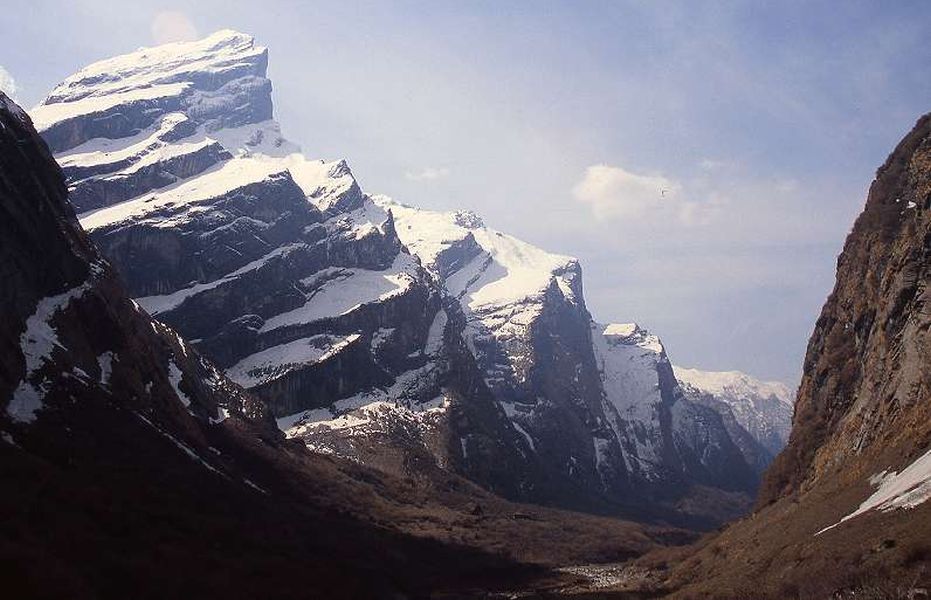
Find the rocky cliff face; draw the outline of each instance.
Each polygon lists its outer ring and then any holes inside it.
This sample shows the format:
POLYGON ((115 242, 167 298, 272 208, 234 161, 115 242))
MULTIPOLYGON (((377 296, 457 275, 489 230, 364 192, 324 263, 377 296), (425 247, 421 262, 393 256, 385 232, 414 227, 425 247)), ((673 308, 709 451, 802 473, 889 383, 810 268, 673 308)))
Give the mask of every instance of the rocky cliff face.
POLYGON ((604 326, 593 323, 592 334, 595 341, 595 355, 603 379, 608 419, 612 430, 622 446, 627 468, 637 481, 656 482, 693 482, 735 491, 753 489, 755 477, 729 433, 719 412, 713 408, 690 400, 679 386, 663 345, 659 338, 635 324, 615 324, 604 326))
POLYGON ((925 115, 899 145, 877 173, 862 214, 858 218, 838 260, 836 284, 821 313, 808 346, 792 434, 788 446, 769 473, 760 500, 763 504, 789 494, 802 492, 853 458, 870 456, 887 458, 894 451, 903 459, 922 449, 929 439, 929 388, 928 347, 926 293, 929 271, 928 243, 931 227, 931 118, 925 115))
POLYGON ((44 145, 35 134, 25 113, 3 96, 0 158, 3 170, 2 259, 6 284, 2 293, 5 334, 2 381, 3 395, 10 398, 4 415, 13 429, 30 427, 41 416, 49 416, 41 422, 54 421, 59 412, 66 412, 85 401, 92 405, 117 403, 160 432, 156 417, 164 415, 176 425, 192 416, 207 424, 219 424, 232 414, 272 422, 263 405, 250 398, 194 353, 171 330, 153 322, 132 301, 122 295, 122 286, 115 274, 80 229, 66 198, 63 178, 44 145))
POLYGON ((931 533, 931 425, 928 292, 931 275, 931 114, 921 118, 877 172, 863 211, 855 223, 838 260, 836 284, 823 309, 809 343, 789 441, 764 477, 757 513, 731 527, 673 570, 669 582, 684 597, 733 597, 753 591, 753 596, 816 598, 877 594, 883 597, 918 597, 914 588, 927 588, 927 565, 931 555, 927 542, 931 533))
POLYGON ((308 160, 283 137, 272 116, 266 52, 247 35, 226 31, 200 41, 146 49, 90 65, 55 88, 34 114, 66 175, 81 223, 121 274, 140 306, 178 331, 237 382, 267 402, 284 431, 319 452, 346 457, 402 475, 418 477, 433 469, 451 469, 509 497, 602 511, 641 510, 653 500, 670 508, 697 486, 744 494, 754 489, 757 478, 717 410, 685 397, 657 340, 616 335, 594 325, 583 301, 581 268, 573 258, 554 255, 486 227, 471 213, 440 214, 417 210, 365 194, 346 163, 308 160))

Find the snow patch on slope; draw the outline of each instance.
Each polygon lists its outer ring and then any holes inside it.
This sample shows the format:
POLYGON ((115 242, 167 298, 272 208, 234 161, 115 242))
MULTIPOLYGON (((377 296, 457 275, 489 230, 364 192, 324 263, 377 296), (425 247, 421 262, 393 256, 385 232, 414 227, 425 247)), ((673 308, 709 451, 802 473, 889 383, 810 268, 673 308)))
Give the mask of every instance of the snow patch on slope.
POLYGON ((148 151, 165 143, 160 139, 166 134, 188 120, 187 116, 179 112, 172 112, 164 115, 152 126, 143 130, 133 136, 115 139, 103 138, 94 138, 70 150, 56 155, 57 162, 65 169, 72 167, 86 167, 110 164, 134 159, 143 155, 148 151))
POLYGON ((275 316, 267 320, 260 331, 265 332, 288 326, 308 323, 349 313, 368 303, 383 301, 406 292, 416 280, 415 264, 410 255, 399 253, 390 268, 384 271, 377 271, 353 268, 330 268, 304 281, 308 286, 319 283, 309 295, 306 303, 302 306, 275 316))
POLYGON ((30 380, 50 359, 54 349, 62 347, 58 339, 57 333, 51 322, 55 315, 69 306, 72 301, 84 295, 92 287, 89 281, 60 294, 40 300, 34 313, 26 320, 26 328, 20 338, 20 346, 25 362, 25 373, 23 379, 15 390, 6 411, 15 422, 30 423, 35 420, 37 411, 42 408, 45 394, 47 390, 47 384, 44 380, 35 386, 30 380))
MULTIPOLYGON (((98 210, 82 213, 79 217, 82 226, 88 231, 130 220, 138 220, 154 214, 163 209, 205 202, 219 197, 250 184, 266 180, 276 176, 287 176, 278 161, 256 158, 245 158, 225 162, 207 171, 176 186, 157 193, 145 195, 98 210)), ((173 225, 173 218, 160 222, 159 226, 169 227, 173 225)))
POLYGON ((100 379, 101 385, 109 385, 110 379, 112 375, 113 362, 115 358, 114 352, 106 352, 97 357, 98 366, 101 372, 100 379))
POLYGON ((267 383, 281 377, 294 369, 323 362, 338 354, 361 337, 358 333, 345 336, 319 334, 263 350, 243 359, 227 370, 227 376, 240 385, 250 388, 267 383))
POLYGON ((180 384, 183 376, 182 372, 173 359, 169 361, 169 380, 174 391, 178 399, 186 408, 190 409, 191 400, 189 396, 180 389, 180 384))
POLYGON ((448 316, 445 310, 441 309, 437 313, 428 331, 427 339, 424 348, 424 353, 431 356, 437 354, 442 350, 445 330, 448 320, 448 316))
POLYGON ((817 532, 816 536, 836 527, 845 522, 870 510, 877 509, 884 512, 899 509, 908 509, 916 507, 931 498, 931 449, 900 472, 888 473, 884 471, 871 477, 870 484, 879 486, 875 492, 860 505, 858 509, 842 518, 840 521, 817 532))
POLYGON ((340 412, 324 409, 304 412, 297 421, 291 417, 279 418, 279 426, 284 428, 288 437, 313 437, 314 432, 365 429, 382 426, 393 421, 399 421, 422 428, 428 428, 434 423, 436 418, 446 413, 449 407, 449 400, 443 395, 432 400, 419 404, 409 406, 393 401, 377 400, 340 412))
POLYGON ((214 289, 234 280, 241 275, 259 269, 273 259, 281 256, 285 256, 294 250, 306 247, 302 244, 288 244, 278 248, 263 256, 226 275, 211 282, 197 284, 190 287, 181 289, 169 294, 154 296, 141 297, 136 300, 149 314, 153 316, 176 309, 188 299, 202 292, 214 289))
POLYGON ((37 130, 41 132, 59 122, 69 119, 91 115, 102 112, 135 102, 146 100, 153 100, 181 95, 190 85, 189 83, 171 83, 135 89, 131 89, 102 96, 90 96, 66 103, 42 104, 31 109, 30 114, 37 130))
MULTIPOLYGON (((300 154, 300 147, 284 138, 281 132, 279 124, 273 120, 266 120, 258 123, 252 123, 236 127, 228 127, 210 132, 210 137, 216 140, 235 157, 249 157, 259 154, 271 157, 279 157, 283 158, 293 154, 303 160, 300 154)), ((291 174, 297 179, 293 169, 291 174)))
POLYGON ((326 212, 334 207, 343 196, 355 186, 356 182, 345 160, 327 162, 322 160, 308 160, 299 154, 293 154, 287 157, 286 164, 295 181, 302 189, 311 201, 319 210, 326 212))

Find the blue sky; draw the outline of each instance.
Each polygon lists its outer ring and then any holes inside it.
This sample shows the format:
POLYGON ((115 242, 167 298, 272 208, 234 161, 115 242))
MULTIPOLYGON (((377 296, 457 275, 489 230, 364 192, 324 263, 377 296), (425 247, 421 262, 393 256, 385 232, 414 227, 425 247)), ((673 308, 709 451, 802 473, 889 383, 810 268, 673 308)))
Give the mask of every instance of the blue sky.
POLYGON ((9 0, 1 25, 0 86, 15 84, 17 99, 28 108, 38 102, 54 84, 89 62, 164 40, 205 34, 227 27, 248 32, 269 49, 276 113, 284 132, 312 157, 347 158, 365 189, 429 208, 469 208, 482 214, 486 223, 556 252, 578 256, 583 263, 587 304, 598 321, 637 321, 661 336, 674 363, 711 369, 737 369, 795 384, 810 331, 832 283, 835 260, 877 167, 919 116, 931 109, 931 43, 931 4, 924 2, 308 2, 131 2, 75 1, 9 0))

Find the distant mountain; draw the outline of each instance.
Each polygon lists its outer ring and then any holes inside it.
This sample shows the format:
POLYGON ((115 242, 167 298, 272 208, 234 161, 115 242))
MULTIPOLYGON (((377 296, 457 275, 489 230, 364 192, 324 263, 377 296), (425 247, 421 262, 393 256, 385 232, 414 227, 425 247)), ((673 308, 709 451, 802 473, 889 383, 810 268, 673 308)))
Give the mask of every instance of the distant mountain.
POLYGON ((666 585, 683 597, 742 597, 772 598, 881 597, 910 598, 928 595, 931 527, 931 374, 928 294, 931 273, 931 113, 922 117, 878 170, 863 211, 854 224, 838 260, 836 283, 822 310, 809 343, 788 444, 765 475, 756 514, 733 525, 673 568, 666 585))
MULTIPOLYGON (((761 466, 765 467, 786 445, 791 429, 794 399, 792 391, 784 383, 761 381, 738 371, 713 372, 675 366, 674 370, 677 378, 684 391, 693 401, 707 403, 723 414, 731 413, 736 425, 743 429, 761 449, 760 458, 763 462, 761 466)), ((744 435, 732 432, 732 437, 739 438, 744 435)), ((759 448, 748 451, 760 452, 759 448)))
POLYGON ((590 510, 676 519, 688 503, 687 521, 708 525, 734 513, 721 507, 745 505, 757 483, 758 465, 745 457, 717 409, 689 399, 679 386, 663 349, 645 333, 619 335, 593 323, 583 299, 581 270, 576 259, 551 254, 487 227, 471 212, 439 213, 411 208, 364 192, 345 161, 308 160, 282 136, 273 116, 266 51, 245 34, 225 30, 200 41, 149 48, 90 65, 58 85, 32 115, 64 170, 81 223, 120 273, 138 304, 180 333, 236 381, 267 402, 287 436, 301 439, 313 450, 356 460, 394 474, 418 478, 438 470, 459 473, 509 498, 590 510), (719 493, 728 499, 697 504, 687 498, 719 493))

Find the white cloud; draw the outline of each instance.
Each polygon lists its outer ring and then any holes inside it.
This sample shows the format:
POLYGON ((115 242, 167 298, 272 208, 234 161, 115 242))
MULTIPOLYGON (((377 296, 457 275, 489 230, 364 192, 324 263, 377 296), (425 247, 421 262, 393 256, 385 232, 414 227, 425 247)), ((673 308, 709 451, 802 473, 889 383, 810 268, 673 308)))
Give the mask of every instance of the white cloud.
POLYGON ((191 41, 198 39, 198 33, 196 28, 190 20, 184 13, 177 11, 162 11, 157 14, 153 20, 151 26, 151 33, 153 40, 156 44, 162 44, 174 42, 191 41))
POLYGON ((638 218, 655 211, 666 211, 670 208, 676 208, 681 204, 679 197, 682 192, 682 186, 677 182, 660 175, 638 175, 620 167, 603 165, 588 166, 582 179, 573 187, 572 194, 578 202, 589 205, 594 215, 603 220, 638 218))
POLYGON ((614 224, 627 222, 639 228, 658 229, 703 227, 712 224, 730 202, 730 196, 716 189, 703 179, 692 180, 685 184, 659 174, 646 175, 634 173, 618 166, 596 165, 587 168, 581 180, 574 186, 572 193, 577 202, 589 205, 593 214, 598 220, 614 224))
POLYGON ((417 172, 409 172, 405 173, 405 179, 412 181, 425 181, 434 180, 447 177, 450 173, 449 168, 426 168, 417 172))
POLYGON ((15 100, 18 87, 12 75, 2 66, 0 66, 0 89, 10 97, 15 100))

